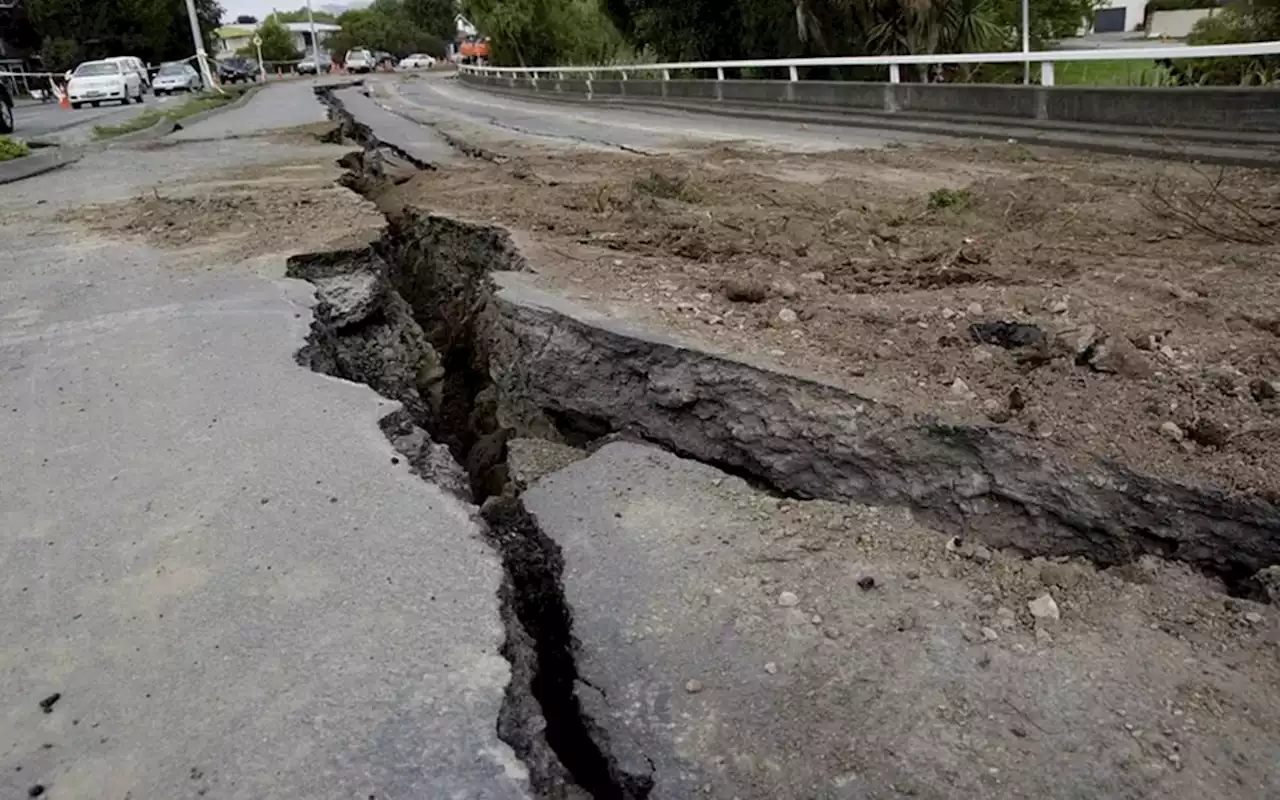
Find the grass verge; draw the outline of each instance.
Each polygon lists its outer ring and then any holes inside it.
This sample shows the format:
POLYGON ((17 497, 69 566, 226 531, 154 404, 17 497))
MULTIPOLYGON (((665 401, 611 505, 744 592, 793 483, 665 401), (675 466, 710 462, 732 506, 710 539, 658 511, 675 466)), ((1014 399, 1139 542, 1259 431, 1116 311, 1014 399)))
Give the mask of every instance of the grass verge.
POLYGON ((0 136, 0 162, 11 160, 29 155, 30 149, 26 143, 8 136, 0 136))
POLYGON ((175 107, 163 110, 154 108, 148 109, 128 121, 115 125, 95 125, 94 130, 95 139, 106 139, 113 138, 145 129, 165 119, 177 121, 199 113, 227 105, 238 99, 252 87, 225 88, 224 93, 209 92, 191 97, 175 107))
POLYGON ((1056 85, 1109 86, 1156 86, 1167 85, 1170 81, 1168 70, 1159 66, 1152 60, 1139 61, 1129 60, 1102 60, 1098 61, 1063 62, 1055 64, 1055 81, 1056 85))

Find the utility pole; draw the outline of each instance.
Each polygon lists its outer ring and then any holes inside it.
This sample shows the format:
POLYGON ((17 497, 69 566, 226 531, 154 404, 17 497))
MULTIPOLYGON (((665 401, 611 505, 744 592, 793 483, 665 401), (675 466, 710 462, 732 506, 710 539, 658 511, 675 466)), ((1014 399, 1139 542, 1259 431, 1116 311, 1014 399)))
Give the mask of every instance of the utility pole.
MULTIPOLYGON (((321 70, 319 58, 318 42, 316 33, 311 0, 306 0, 306 4, 308 20, 312 45, 312 55, 317 77, 321 74, 321 70)), ((189 3, 194 0, 188 0, 189 3)))
POLYGON ((208 57, 204 47, 203 39, 195 6, 194 0, 185 0, 197 59, 199 63, 199 69, 206 90, 214 88, 214 83, 208 65, 208 57))
MULTIPOLYGON (((1023 60, 1023 83, 1026 84, 1032 82, 1032 60, 1028 54, 1032 49, 1032 14, 1028 5, 1028 0, 1023 0, 1023 55, 1027 55, 1027 60, 1023 60)), ((307 0, 307 5, 310 6, 311 0, 307 0)))

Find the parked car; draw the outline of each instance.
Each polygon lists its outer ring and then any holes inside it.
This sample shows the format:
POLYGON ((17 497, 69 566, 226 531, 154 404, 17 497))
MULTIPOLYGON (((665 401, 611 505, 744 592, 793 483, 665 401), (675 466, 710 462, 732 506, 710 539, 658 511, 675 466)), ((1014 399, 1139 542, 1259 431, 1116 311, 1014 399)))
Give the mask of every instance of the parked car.
POLYGON ((347 71, 353 73, 368 73, 372 71, 376 68, 376 62, 372 54, 369 50, 361 48, 357 48, 347 51, 344 61, 347 71))
POLYGON ((145 64, 142 60, 136 57, 129 56, 108 58, 102 60, 118 62, 126 69, 138 75, 142 83, 143 91, 149 90, 151 83, 151 77, 145 64))
POLYGON ((255 82, 259 76, 259 69, 256 63, 246 58, 236 57, 219 62, 218 67, 218 78, 221 83, 255 82))
POLYGON ((184 62, 172 62, 161 66, 153 81, 153 93, 157 96, 179 92, 198 92, 204 88, 201 76, 192 66, 184 62))
POLYGON ((13 132, 15 125, 13 110, 13 98, 9 90, 5 84, 0 81, 0 134, 7 134, 13 132))
POLYGON ((69 102, 73 108, 79 108, 86 104, 96 107, 102 102, 112 101, 127 104, 132 100, 143 103, 143 87, 140 77, 117 60, 84 62, 75 68, 67 87, 69 102))
POLYGON ((328 73, 332 71, 332 59, 326 54, 321 53, 319 57, 319 66, 317 70, 316 59, 312 56, 308 56, 298 63, 296 67, 297 73, 317 75, 321 72, 328 73))
POLYGON ((398 65, 398 69, 411 69, 430 68, 434 66, 436 62, 435 58, 429 55, 423 54, 412 54, 401 60, 398 65))

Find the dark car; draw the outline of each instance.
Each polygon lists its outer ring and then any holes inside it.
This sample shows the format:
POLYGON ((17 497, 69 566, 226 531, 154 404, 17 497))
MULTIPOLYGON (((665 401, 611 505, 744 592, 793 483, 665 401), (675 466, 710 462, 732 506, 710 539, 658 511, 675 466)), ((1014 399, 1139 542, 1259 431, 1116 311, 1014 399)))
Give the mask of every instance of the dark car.
POLYGON ((257 65, 247 58, 232 58, 218 63, 218 77, 220 82, 225 83, 253 82, 259 78, 259 71, 257 65))
POLYGON ((12 132, 14 127, 13 98, 8 88, 4 83, 0 82, 0 134, 7 134, 12 132))
POLYGON ((393 69, 398 64, 396 57, 386 51, 374 51, 372 54, 378 69, 393 69))

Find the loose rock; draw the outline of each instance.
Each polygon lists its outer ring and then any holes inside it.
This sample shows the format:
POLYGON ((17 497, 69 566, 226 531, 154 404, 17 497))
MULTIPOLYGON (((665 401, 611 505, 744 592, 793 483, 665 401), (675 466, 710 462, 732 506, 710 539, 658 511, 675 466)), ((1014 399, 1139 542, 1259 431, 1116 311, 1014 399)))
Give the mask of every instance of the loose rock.
POLYGON ((723 293, 727 299, 733 302, 758 303, 765 301, 770 295, 770 287, 762 281, 747 279, 732 278, 725 281, 722 285, 723 293))
POLYGON ((777 317, 779 322, 789 325, 798 322, 799 318, 797 314, 794 310, 787 308, 783 308, 778 312, 777 317))
POLYGON ((1255 581, 1259 584, 1263 591, 1273 603, 1280 604, 1280 565, 1273 565, 1257 572, 1254 577, 1255 581))
POLYGON ((686 682, 685 687, 686 692, 690 694, 695 694, 701 692, 704 687, 702 683, 694 678, 686 682))
POLYGON ((1176 442, 1181 442, 1185 435, 1181 428, 1175 423, 1171 421, 1167 421, 1159 427, 1161 435, 1170 440, 1176 442))
POLYGON ((764 665, 764 669, 767 674, 773 675, 777 674, 778 670, 777 664, 773 662, 769 662, 764 665))
POLYGON ((1223 447, 1230 441, 1232 432, 1230 428, 1224 424, 1208 418, 1199 418, 1186 433, 1187 437, 1199 445, 1210 447, 1223 447))
POLYGON ((774 282, 771 287, 776 294, 784 298, 788 299, 796 297, 799 292, 798 287, 790 281, 785 279, 781 279, 774 282))
POLYGON ((1044 594, 1029 602, 1028 608, 1035 619, 1043 620, 1047 619, 1056 621, 1060 619, 1060 611, 1055 601, 1052 596, 1048 594, 1044 594))
POLYGON ((1261 378, 1257 378, 1250 381, 1249 386, 1251 395, 1255 401, 1261 402, 1276 399, 1280 394, 1280 381, 1274 381, 1261 378))
POLYGON ((779 606, 786 607, 794 607, 798 605, 800 601, 798 596, 794 593, 789 591, 784 591, 779 594, 777 601, 779 606))
POLYGON ((864 591, 868 591, 876 587, 876 582, 874 578, 870 576, 862 576, 857 582, 858 587, 864 591))
POLYGON ((1084 571, 1072 564, 1066 564, 1050 563, 1041 568, 1039 578, 1044 585, 1067 589, 1077 586, 1084 578, 1084 571))

